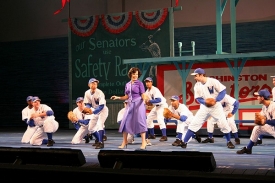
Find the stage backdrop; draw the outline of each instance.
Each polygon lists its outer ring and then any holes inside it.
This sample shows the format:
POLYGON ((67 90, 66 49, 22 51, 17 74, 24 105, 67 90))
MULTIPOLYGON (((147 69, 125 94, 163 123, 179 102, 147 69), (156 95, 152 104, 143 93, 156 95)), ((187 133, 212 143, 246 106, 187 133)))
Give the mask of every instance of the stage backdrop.
MULTIPOLYGON (((114 101, 110 100, 111 95, 116 95, 120 96, 124 95, 125 84, 129 81, 128 74, 130 67, 139 65, 126 65, 122 63, 123 59, 149 58, 152 57, 169 57, 174 55, 174 37, 173 14, 173 7, 160 9, 129 12, 109 15, 94 15, 84 18, 69 18, 68 22, 69 28, 69 93, 69 100, 70 109, 76 108, 75 99, 80 96, 83 96, 85 91, 88 90, 88 82, 90 78, 95 78, 99 80, 98 88, 104 92, 109 110, 109 115, 105 123, 106 128, 118 128, 117 119, 117 115, 119 111, 123 106, 121 101, 114 101)), ((145 74, 146 77, 150 76, 156 79, 156 66, 151 66, 145 74)), ((73 128, 69 121, 69 127, 73 128)))

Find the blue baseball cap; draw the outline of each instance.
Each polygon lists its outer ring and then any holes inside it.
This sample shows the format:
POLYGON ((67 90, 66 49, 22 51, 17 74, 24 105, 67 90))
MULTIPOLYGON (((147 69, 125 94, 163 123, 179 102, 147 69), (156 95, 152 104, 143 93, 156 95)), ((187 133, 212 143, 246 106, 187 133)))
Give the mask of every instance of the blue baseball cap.
POLYGON ((89 84, 93 82, 95 82, 99 83, 99 81, 97 79, 93 78, 91 78, 88 83, 89 84))
POLYGON ((264 97, 265 99, 269 99, 270 95, 270 92, 268 90, 264 89, 257 92, 254 92, 254 95, 264 97))
POLYGON ((195 69, 193 73, 190 74, 192 75, 201 74, 205 74, 205 71, 201 68, 197 68, 198 69, 195 69))
POLYGON ((32 102, 34 102, 38 100, 41 101, 41 99, 39 97, 35 96, 32 98, 32 102))
POLYGON ((77 103, 84 100, 84 98, 83 97, 79 97, 76 99, 76 103, 77 103))
POLYGON ((179 97, 175 95, 171 97, 170 100, 179 100, 179 97))
POLYGON ((153 79, 151 77, 147 77, 144 81, 149 81, 153 82, 153 79))
POLYGON ((33 96, 28 96, 26 99, 26 101, 28 101, 32 100, 33 96))

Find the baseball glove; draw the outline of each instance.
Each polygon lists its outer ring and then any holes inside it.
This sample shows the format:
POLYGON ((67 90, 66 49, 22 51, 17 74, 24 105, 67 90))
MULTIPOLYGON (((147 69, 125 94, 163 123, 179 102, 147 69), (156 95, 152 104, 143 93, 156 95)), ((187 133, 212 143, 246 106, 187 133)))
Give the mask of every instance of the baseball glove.
POLYGON ((261 115, 261 114, 257 112, 256 114, 255 112, 255 118, 254 122, 256 125, 260 125, 261 126, 265 125, 266 121, 266 117, 261 115))
POLYGON ((84 114, 93 114, 93 112, 91 108, 85 107, 82 112, 84 114))
POLYGON ((206 99, 205 100, 205 106, 207 107, 211 107, 215 105, 216 104, 216 100, 213 98, 208 98, 206 99))
POLYGON ((172 118, 173 113, 167 108, 164 108, 163 115, 165 119, 169 119, 172 118))
POLYGON ((76 123, 78 120, 77 116, 71 111, 69 111, 67 115, 68 119, 73 123, 76 123))

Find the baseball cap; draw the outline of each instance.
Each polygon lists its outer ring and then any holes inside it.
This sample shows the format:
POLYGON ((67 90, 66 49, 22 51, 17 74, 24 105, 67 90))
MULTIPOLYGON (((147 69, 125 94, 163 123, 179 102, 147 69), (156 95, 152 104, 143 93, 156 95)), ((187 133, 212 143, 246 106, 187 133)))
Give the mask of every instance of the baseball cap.
POLYGON ((95 82, 99 83, 99 81, 97 79, 93 78, 91 78, 88 83, 89 84, 93 82, 95 82))
POLYGON ((195 69, 193 73, 190 74, 192 75, 201 74, 205 74, 205 71, 201 68, 197 68, 198 69, 195 69))
POLYGON ((149 81, 153 82, 153 79, 151 77, 147 77, 144 81, 149 81))
POLYGON ((33 96, 28 96, 26 99, 26 101, 32 100, 33 96))
POLYGON ((179 100, 179 97, 175 95, 171 97, 170 100, 179 100))
POLYGON ((32 98, 32 102, 34 102, 38 100, 41 101, 41 99, 39 97, 35 96, 32 98))
POLYGON ((264 97, 266 99, 268 99, 270 96, 270 92, 268 90, 264 89, 257 92, 254 92, 254 95, 264 97))
POLYGON ((83 97, 79 97, 76 99, 76 103, 77 103, 84 100, 84 98, 83 97))

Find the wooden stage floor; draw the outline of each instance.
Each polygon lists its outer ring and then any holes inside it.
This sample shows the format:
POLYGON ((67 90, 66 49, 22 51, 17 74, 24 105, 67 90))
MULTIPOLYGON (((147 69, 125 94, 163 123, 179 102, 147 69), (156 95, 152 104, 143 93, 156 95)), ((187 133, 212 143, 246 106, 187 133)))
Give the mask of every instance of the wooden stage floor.
MULTIPOLYGON (((93 174, 97 173, 101 175, 103 171, 107 175, 129 175, 133 178, 138 175, 156 178, 156 177, 160 178, 168 176, 176 179, 183 180, 181 179, 203 180, 206 178, 213 180, 226 180, 230 179, 235 180, 242 180, 242 182, 255 182, 260 180, 265 182, 274 181, 275 179, 274 163, 275 147, 275 143, 274 138, 269 137, 263 138, 263 145, 253 146, 253 154, 244 154, 240 155, 235 153, 247 144, 249 140, 249 137, 241 137, 241 145, 236 145, 235 149, 227 149, 225 139, 221 136, 215 136, 215 143, 209 144, 198 143, 195 139, 189 142, 187 148, 175 147, 171 145, 174 140, 175 142, 175 136, 168 136, 168 141, 164 142, 159 142, 159 136, 155 139, 151 139, 152 146, 147 146, 146 151, 159 151, 164 152, 183 151, 181 152, 190 151, 209 152, 213 153, 214 158, 216 162, 216 167, 214 171, 210 172, 180 170, 158 169, 160 170, 145 169, 124 169, 102 168, 98 160, 98 153, 102 150, 117 150, 122 140, 121 134, 116 131, 118 130, 105 130, 108 138, 103 149, 95 149, 92 145, 93 141, 86 144, 83 140, 82 144, 74 145, 70 143, 72 138, 76 132, 75 130, 58 130, 53 136, 55 143, 53 147, 47 147, 46 145, 38 146, 32 146, 28 144, 21 144, 21 138, 25 129, 4 129, 0 129, 0 147, 54 149, 76 149, 81 150, 85 157, 86 163, 80 167, 75 168, 62 166, 63 171, 64 170, 68 169, 67 173, 75 171, 90 173, 93 172, 93 174)), ((59 167, 50 166, 44 167, 40 165, 19 165, 0 163, 1 172, 16 172, 29 170, 35 172, 39 168, 43 171, 50 171, 49 167, 55 172, 59 172, 59 167)), ((141 141, 140 137, 136 137, 134 145, 128 145, 124 151, 134 151, 140 147, 141 141)), ((206 136, 202 136, 202 140, 206 138, 206 136)), ((235 142, 233 138, 231 142, 235 142)), ((181 165, 185 167, 189 165, 181 165)), ((61 176, 61 173, 56 174, 61 176)))

